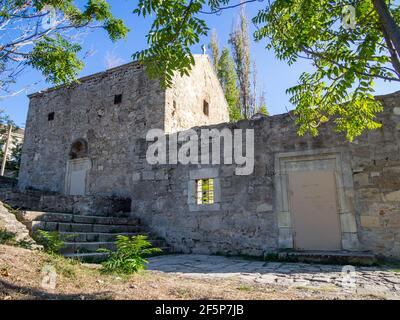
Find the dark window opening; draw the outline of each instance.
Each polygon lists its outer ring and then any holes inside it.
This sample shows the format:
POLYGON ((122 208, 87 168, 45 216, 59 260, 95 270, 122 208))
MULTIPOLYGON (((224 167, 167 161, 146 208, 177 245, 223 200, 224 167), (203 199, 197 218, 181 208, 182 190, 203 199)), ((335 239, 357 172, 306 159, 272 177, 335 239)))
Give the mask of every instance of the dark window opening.
POLYGON ((207 116, 209 116, 209 104, 205 99, 203 102, 203 113, 207 116))
POLYGON ((86 140, 82 139, 78 139, 72 144, 71 149, 69 155, 71 160, 76 159, 84 158, 88 156, 88 146, 86 140))
POLYGON ((117 94, 119 95, 115 95, 114 100, 114 104, 120 104, 122 101, 122 94, 117 94))
POLYGON ((48 121, 53 121, 55 117, 55 113, 53 112, 52 112, 48 114, 48 121))
POLYGON ((176 102, 177 101, 173 100, 173 105, 172 116, 175 116, 176 110, 176 102))

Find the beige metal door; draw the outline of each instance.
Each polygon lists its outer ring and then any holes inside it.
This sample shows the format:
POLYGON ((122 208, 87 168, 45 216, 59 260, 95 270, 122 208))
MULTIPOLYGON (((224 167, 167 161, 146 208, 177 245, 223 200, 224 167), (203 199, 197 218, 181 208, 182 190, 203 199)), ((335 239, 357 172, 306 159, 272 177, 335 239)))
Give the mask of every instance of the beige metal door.
POLYGON ((341 235, 338 208, 337 205, 337 194, 334 171, 316 170, 318 171, 296 172, 289 172, 289 182, 291 209, 294 226, 294 245, 296 249, 305 250, 341 250, 341 235))

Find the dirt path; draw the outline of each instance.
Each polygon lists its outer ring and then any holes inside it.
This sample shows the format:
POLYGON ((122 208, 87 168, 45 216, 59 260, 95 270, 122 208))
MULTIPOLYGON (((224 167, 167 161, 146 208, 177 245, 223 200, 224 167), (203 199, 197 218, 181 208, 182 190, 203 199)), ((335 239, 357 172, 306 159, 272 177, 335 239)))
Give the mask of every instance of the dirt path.
MULTIPOLYGON (((187 272, 191 268, 202 265, 198 259, 209 260, 207 256, 168 256, 152 258, 149 266, 150 270, 126 277, 101 274, 98 267, 86 265, 60 258, 51 257, 43 253, 20 248, 0 245, 0 299, 150 299, 327 299, 368 298, 377 299, 394 297, 385 294, 370 292, 363 293, 359 292, 355 294, 344 290, 334 290, 326 285, 315 288, 298 285, 288 285, 277 281, 270 283, 259 281, 265 275, 258 272, 249 272, 248 267, 254 263, 254 267, 258 266, 259 262, 218 257, 219 261, 227 264, 220 273, 224 276, 215 276, 215 272, 187 272), (55 270, 55 289, 48 285, 54 280, 49 275, 48 270, 55 270), (248 266, 239 272, 232 272, 228 267, 235 268, 248 266), (173 269, 174 265, 180 268, 184 267, 189 269, 173 269)), ((398 280, 398 275, 393 272, 393 276, 398 280)))

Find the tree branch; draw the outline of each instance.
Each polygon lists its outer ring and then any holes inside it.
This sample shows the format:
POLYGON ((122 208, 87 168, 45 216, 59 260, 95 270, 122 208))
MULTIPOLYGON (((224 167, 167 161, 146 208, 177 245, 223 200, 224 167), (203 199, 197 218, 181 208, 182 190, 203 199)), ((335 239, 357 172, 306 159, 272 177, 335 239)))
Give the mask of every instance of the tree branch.
POLYGON ((239 7, 248 3, 257 2, 264 2, 264 0, 249 0, 241 2, 239 4, 222 7, 212 11, 199 11, 199 13, 204 14, 212 15, 213 14, 217 14, 223 11, 224 10, 232 9, 238 7, 239 7))
MULTIPOLYGON (((339 67, 347 70, 349 69, 348 67, 324 56, 324 54, 320 52, 316 52, 310 49, 303 46, 302 47, 302 51, 310 55, 315 56, 326 61, 339 67)), ((378 78, 389 81, 393 81, 400 82, 400 78, 396 78, 378 75, 374 75, 367 73, 363 72, 355 71, 356 74, 364 76, 378 78)))

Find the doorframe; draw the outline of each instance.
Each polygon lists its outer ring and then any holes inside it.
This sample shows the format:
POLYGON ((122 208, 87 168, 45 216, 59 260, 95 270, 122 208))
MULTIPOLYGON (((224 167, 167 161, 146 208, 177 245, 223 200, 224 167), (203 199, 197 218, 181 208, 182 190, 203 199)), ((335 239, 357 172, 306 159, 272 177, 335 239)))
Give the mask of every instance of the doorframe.
POLYGON ((89 158, 79 158, 77 159, 71 159, 67 161, 67 165, 64 184, 64 194, 66 195, 70 195, 70 185, 71 179, 70 181, 71 170, 72 164, 76 164, 81 162, 83 166, 85 166, 86 170, 85 183, 85 195, 87 195, 89 189, 87 188, 89 187, 88 180, 88 174, 92 166, 91 161, 89 158))
POLYGON ((278 247, 284 249, 294 249, 294 227, 290 203, 288 177, 288 172, 293 171, 293 166, 301 168, 303 163, 304 169, 313 162, 334 171, 336 183, 341 235, 341 244, 343 250, 354 251, 359 250, 360 247, 357 230, 356 219, 353 205, 354 201, 354 190, 352 173, 351 168, 351 159, 350 154, 341 148, 335 148, 333 149, 325 149, 302 151, 279 153, 275 154, 275 175, 274 179, 275 191, 275 203, 278 225, 278 247))

